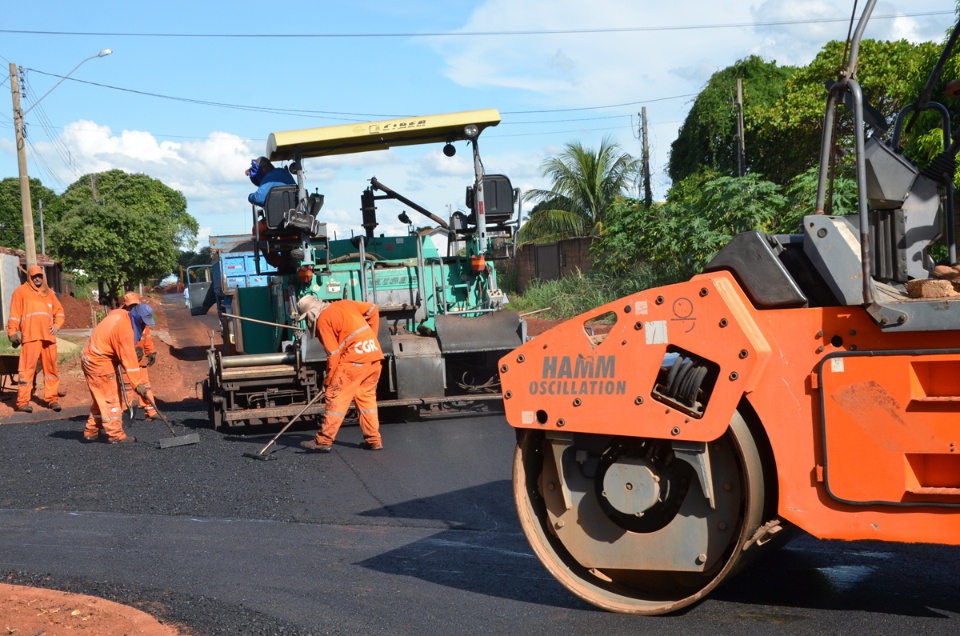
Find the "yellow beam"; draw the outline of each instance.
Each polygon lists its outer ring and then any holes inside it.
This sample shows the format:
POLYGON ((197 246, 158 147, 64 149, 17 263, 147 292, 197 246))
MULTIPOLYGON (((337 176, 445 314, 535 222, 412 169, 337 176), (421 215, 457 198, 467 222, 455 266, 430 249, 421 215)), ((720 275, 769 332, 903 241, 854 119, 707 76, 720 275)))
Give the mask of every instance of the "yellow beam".
POLYGON ((469 124, 476 125, 479 134, 486 128, 501 123, 500 114, 495 108, 454 113, 411 117, 405 118, 272 133, 267 140, 266 156, 272 160, 293 160, 298 147, 303 158, 383 150, 396 146, 451 142, 467 139, 464 129, 469 124))

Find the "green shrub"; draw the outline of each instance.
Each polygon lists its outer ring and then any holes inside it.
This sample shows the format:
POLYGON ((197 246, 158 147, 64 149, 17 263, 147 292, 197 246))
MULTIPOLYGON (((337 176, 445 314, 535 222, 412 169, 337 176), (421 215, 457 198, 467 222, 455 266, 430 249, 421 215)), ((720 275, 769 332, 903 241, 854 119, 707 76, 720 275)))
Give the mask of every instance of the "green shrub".
POLYGON ((549 308, 549 310, 536 314, 537 319, 566 319, 580 314, 628 295, 654 287, 673 283, 683 279, 674 269, 640 264, 616 273, 595 270, 585 274, 579 271, 555 281, 532 281, 523 294, 510 296, 509 309, 523 314, 549 308))

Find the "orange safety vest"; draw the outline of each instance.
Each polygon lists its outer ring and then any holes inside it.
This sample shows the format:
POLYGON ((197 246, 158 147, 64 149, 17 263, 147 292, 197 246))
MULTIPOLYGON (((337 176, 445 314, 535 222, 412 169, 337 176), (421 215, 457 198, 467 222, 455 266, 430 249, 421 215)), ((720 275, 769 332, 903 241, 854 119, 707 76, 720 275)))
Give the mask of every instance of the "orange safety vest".
POLYGON ((116 372, 117 363, 127 374, 134 388, 141 383, 140 368, 135 349, 133 328, 127 311, 111 311, 93 331, 83 350, 81 362, 85 373, 89 375, 108 375, 116 372))
POLYGON ((50 334, 50 325, 56 325, 58 329, 62 327, 65 321, 65 315, 62 305, 52 290, 48 290, 45 296, 28 281, 15 289, 11 297, 10 315, 7 325, 7 335, 11 336, 19 331, 22 336, 22 342, 27 343, 39 340, 52 343, 56 343, 56 336, 50 334))
POLYGON ((383 360, 384 358, 377 339, 379 324, 379 309, 374 303, 348 300, 341 300, 332 303, 319 314, 316 328, 317 334, 323 345, 327 355, 327 378, 341 361, 359 364, 383 360))

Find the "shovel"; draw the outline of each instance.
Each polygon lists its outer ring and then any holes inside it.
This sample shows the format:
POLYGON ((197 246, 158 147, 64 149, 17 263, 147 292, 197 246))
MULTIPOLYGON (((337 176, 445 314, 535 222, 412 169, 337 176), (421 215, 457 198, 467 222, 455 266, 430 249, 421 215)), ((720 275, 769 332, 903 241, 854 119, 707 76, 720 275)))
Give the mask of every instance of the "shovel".
POLYGON ((128 398, 127 387, 123 379, 123 373, 120 365, 118 364, 116 368, 117 372, 117 378, 120 391, 123 396, 124 402, 129 410, 130 420, 129 424, 132 426, 135 415, 134 406, 128 398))
POLYGON ((162 449, 179 446, 198 444, 200 441, 199 434, 195 433, 184 435, 178 435, 166 417, 156 406, 156 405, 148 396, 147 400, 156 410, 157 414, 166 425, 174 437, 170 438, 163 438, 159 440, 159 448, 162 449))

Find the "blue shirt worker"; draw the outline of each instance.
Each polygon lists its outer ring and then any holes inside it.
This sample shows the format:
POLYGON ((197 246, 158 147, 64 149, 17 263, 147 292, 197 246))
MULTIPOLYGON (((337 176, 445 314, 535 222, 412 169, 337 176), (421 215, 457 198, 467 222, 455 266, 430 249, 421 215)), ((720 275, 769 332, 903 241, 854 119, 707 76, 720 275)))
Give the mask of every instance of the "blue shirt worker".
POLYGON ((258 189, 247 197, 249 202, 260 206, 264 205, 268 192, 276 185, 295 185, 296 181, 293 175, 285 168, 276 168, 266 157, 262 157, 251 161, 251 166, 244 172, 258 189))

